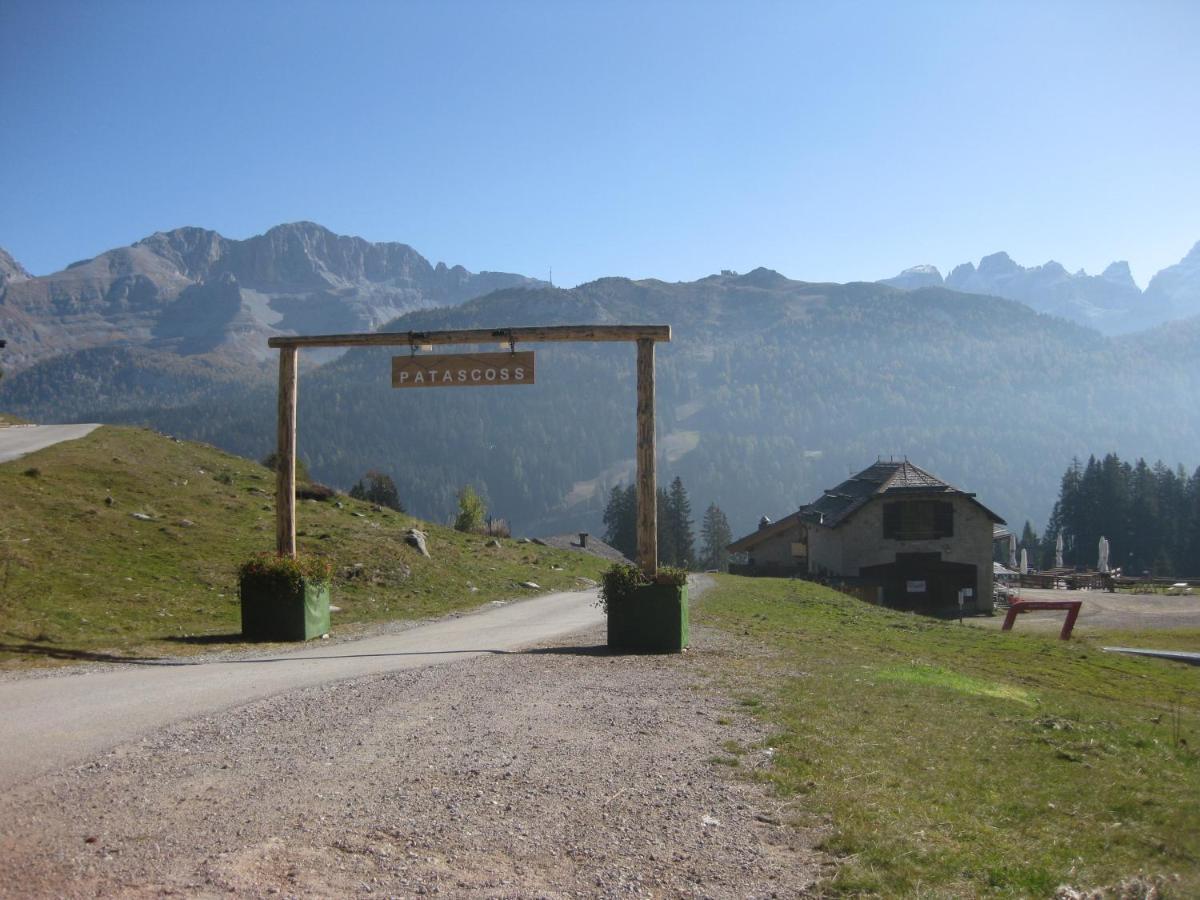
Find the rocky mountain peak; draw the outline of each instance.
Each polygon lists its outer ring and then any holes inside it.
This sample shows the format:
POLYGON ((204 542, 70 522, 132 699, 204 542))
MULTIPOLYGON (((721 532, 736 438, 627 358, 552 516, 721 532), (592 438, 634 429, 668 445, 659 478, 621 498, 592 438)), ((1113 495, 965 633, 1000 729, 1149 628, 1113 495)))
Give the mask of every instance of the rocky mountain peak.
POLYGON ((0 247, 0 287, 10 283, 28 280, 33 277, 30 273, 5 250, 0 247))
POLYGON ((1000 251, 982 258, 977 271, 979 275, 993 277, 997 275, 1015 274, 1023 270, 1005 251, 1000 251))
POLYGON ((774 288, 788 283, 788 279, 777 271, 762 266, 736 278, 737 284, 763 288, 774 288))
POLYGON ((941 286, 945 283, 937 266, 926 264, 922 264, 905 269, 898 275, 888 279, 884 279, 882 283, 908 290, 924 287, 941 286))
POLYGON ((200 279, 206 277, 225 252, 228 241, 215 231, 188 226, 165 232, 158 232, 134 244, 133 247, 144 247, 174 264, 179 271, 190 279, 200 279))
POLYGON ((1115 261, 1108 266, 1103 272, 1100 277, 1109 282, 1126 287, 1136 288, 1129 265, 1127 261, 1115 261))

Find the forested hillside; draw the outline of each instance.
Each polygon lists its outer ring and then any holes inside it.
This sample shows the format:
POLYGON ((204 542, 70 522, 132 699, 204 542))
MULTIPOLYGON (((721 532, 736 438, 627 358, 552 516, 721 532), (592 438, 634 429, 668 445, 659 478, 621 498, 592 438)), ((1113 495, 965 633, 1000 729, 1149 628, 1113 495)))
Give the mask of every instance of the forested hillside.
MULTIPOLYGON (((1111 339, 1009 301, 933 288, 905 291, 878 284, 807 284, 760 270, 679 284, 607 278, 572 290, 512 289, 453 308, 416 312, 393 322, 388 330, 595 322, 668 323, 674 340, 657 348, 660 484, 681 475, 698 510, 714 502, 726 512, 736 535, 752 529, 760 515, 782 516, 881 455, 903 455, 970 492, 1011 521, 1047 521, 1066 464, 1099 448, 1193 463, 1200 440, 1200 377, 1194 336, 1158 343, 1143 338, 1111 339)), ((535 386, 399 392, 389 386, 389 350, 357 350, 300 377, 300 452, 314 476, 346 488, 371 468, 391 474, 411 512, 444 521, 452 515, 457 487, 471 482, 486 495, 489 508, 521 532, 602 531, 601 516, 612 486, 632 476, 634 441, 634 351, 631 345, 539 345, 535 386)), ((0 391, 0 406, 26 416, 111 419, 139 421, 259 458, 270 450, 274 433, 273 378, 200 391, 173 407, 104 401, 90 381, 87 404, 73 400, 73 381, 64 375, 55 393, 24 391, 23 373, 0 391)))

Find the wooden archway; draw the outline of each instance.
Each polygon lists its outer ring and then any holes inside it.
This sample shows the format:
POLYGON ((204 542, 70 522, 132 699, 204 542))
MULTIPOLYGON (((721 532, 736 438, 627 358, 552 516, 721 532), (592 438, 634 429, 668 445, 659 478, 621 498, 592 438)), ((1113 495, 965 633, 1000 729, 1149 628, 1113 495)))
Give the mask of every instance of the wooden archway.
POLYGON ((657 510, 655 456, 654 383, 654 344, 671 340, 669 325, 567 325, 557 326, 303 336, 281 336, 269 338, 268 346, 280 349, 278 399, 276 507, 277 553, 294 557, 296 553, 296 522, 295 477, 298 381, 298 352, 301 347, 421 346, 492 343, 587 342, 627 341, 636 343, 637 402, 636 406, 637 562, 649 577, 657 572, 657 510))

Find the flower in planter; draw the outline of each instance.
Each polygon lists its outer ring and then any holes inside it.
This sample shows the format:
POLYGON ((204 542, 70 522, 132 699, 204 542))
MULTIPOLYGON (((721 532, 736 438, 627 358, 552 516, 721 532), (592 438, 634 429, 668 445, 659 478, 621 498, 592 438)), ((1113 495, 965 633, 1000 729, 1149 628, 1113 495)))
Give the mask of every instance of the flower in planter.
POLYGON ((262 552, 239 566, 239 591, 241 600, 242 632, 247 640, 305 640, 320 636, 329 631, 331 561, 320 557, 293 557, 262 552))
POLYGON ((304 578, 316 581, 330 581, 333 573, 333 563, 324 557, 298 555, 294 558, 290 556, 269 552, 261 552, 242 563, 238 570, 239 579, 251 577, 267 577, 286 581, 292 588, 298 588, 304 578))
POLYGON ((673 567, 661 567, 653 579, 649 578, 635 565, 620 563, 615 563, 602 574, 602 582, 597 605, 607 614, 611 607, 630 601, 635 595, 638 588, 652 584, 669 585, 682 588, 687 582, 687 571, 673 567))
POLYGON ((651 579, 635 566, 618 563, 604 573, 599 602, 607 617, 609 649, 630 652, 678 652, 688 646, 687 573, 683 569, 663 568, 651 579))

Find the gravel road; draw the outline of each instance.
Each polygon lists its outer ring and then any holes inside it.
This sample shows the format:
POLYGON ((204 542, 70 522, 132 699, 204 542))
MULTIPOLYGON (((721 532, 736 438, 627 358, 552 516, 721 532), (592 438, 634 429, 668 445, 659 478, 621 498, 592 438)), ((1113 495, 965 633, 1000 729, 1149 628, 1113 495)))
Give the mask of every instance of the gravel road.
POLYGON ((9 790, 0 800, 0 897, 298 896, 607 897, 802 897, 832 867, 814 847, 822 834, 788 826, 789 810, 747 774, 770 763, 765 734, 735 698, 760 686, 738 681, 723 660, 763 652, 721 633, 695 628, 690 652, 667 656, 613 656, 604 651, 602 628, 593 629, 521 652, 489 653, 458 661, 314 685, 170 725, 9 790))
POLYGON ((318 642, 277 652, 240 654, 230 658, 195 657, 77 668, 59 677, 7 677, 0 680, 0 721, 5 723, 0 748, 0 790, 67 764, 77 763, 114 745, 171 723, 301 687, 363 675, 432 665, 483 653, 504 652, 574 632, 604 621, 593 591, 552 593, 511 603, 493 604, 477 612, 345 642, 318 642))
POLYGON ((71 424, 67 425, 13 426, 0 426, 0 463, 11 461, 27 454, 64 441, 84 437, 100 425, 94 424, 71 424))

